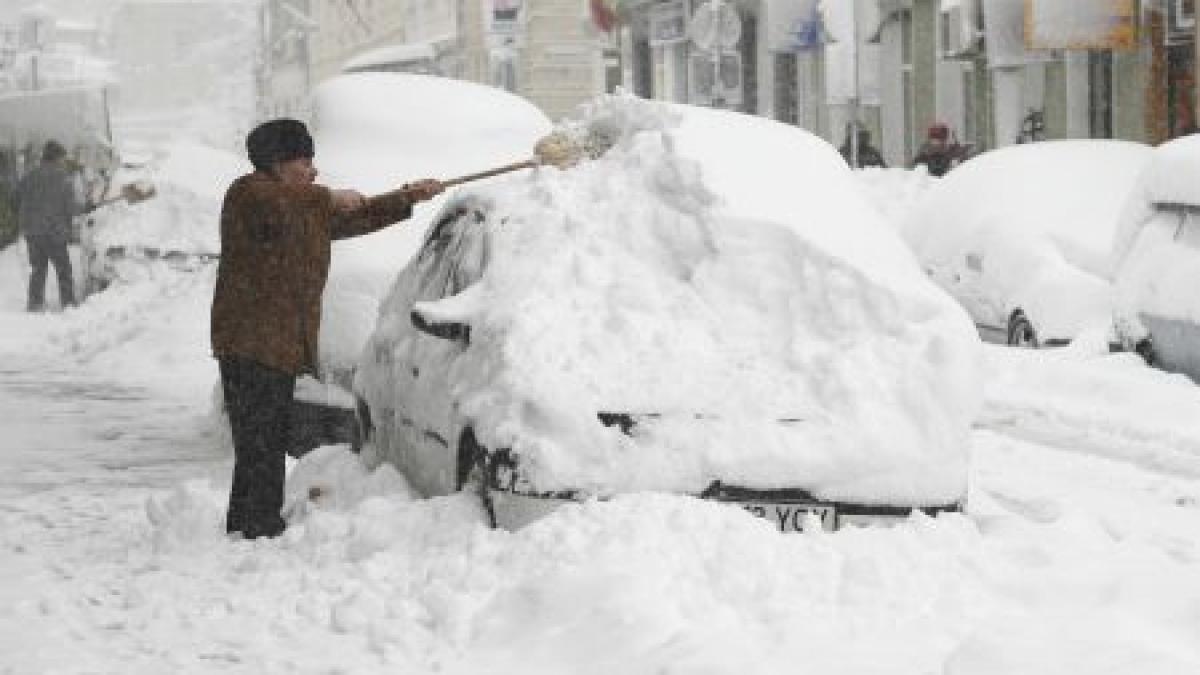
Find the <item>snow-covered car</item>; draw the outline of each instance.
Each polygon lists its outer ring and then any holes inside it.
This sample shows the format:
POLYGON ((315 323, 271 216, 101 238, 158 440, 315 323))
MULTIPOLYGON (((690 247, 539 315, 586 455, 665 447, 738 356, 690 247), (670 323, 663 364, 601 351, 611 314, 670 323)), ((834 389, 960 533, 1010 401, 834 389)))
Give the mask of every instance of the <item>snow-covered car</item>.
POLYGON ((1122 206, 1151 153, 1150 146, 1130 142, 1103 140, 1065 140, 1013 146, 984 153, 961 165, 925 192, 900 228, 929 276, 965 307, 985 340, 1032 348, 1067 344, 1084 330, 1108 324, 1111 313, 1111 279, 1107 261, 1122 206))
POLYGON ((1170 371, 1184 373, 1200 382, 1200 250, 1200 187, 1196 180, 1200 167, 1200 136, 1192 135, 1174 140, 1156 148, 1121 214, 1121 221, 1112 249, 1115 292, 1114 329, 1121 346, 1139 352, 1152 363, 1170 371))
POLYGON ((815 516, 828 529, 855 522, 896 521, 919 509, 931 513, 961 509, 966 493, 967 433, 979 403, 979 340, 963 310, 925 278, 901 240, 865 200, 837 150, 807 132, 755 116, 647 101, 619 94, 598 99, 568 129, 583 141, 602 137, 607 153, 566 170, 547 167, 460 192, 445 205, 416 256, 397 277, 360 361, 355 386, 371 436, 364 458, 394 463, 425 496, 478 490, 493 525, 517 528, 564 503, 640 491, 694 495, 738 504, 785 530, 800 530, 815 516))
POLYGON ((102 291, 118 280, 134 280, 155 274, 157 270, 195 271, 214 265, 219 258, 219 212, 224 191, 232 180, 250 169, 245 158, 192 141, 177 141, 163 146, 133 162, 125 161, 113 177, 111 191, 118 194, 105 199, 110 202, 87 216, 80 238, 87 295, 102 291), (138 199, 121 199, 122 187, 125 194, 142 197, 138 199))

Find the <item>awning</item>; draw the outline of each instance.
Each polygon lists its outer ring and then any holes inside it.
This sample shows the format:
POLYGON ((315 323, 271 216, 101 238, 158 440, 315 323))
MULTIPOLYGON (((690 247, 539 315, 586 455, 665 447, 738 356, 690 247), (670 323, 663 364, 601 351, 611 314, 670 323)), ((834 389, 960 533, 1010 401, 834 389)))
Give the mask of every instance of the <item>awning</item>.
POLYGON ((343 72, 366 70, 397 64, 419 62, 423 61, 431 63, 436 60, 439 51, 438 46, 452 40, 452 36, 445 36, 436 39, 420 42, 385 46, 373 49, 359 54, 346 61, 341 68, 343 72))

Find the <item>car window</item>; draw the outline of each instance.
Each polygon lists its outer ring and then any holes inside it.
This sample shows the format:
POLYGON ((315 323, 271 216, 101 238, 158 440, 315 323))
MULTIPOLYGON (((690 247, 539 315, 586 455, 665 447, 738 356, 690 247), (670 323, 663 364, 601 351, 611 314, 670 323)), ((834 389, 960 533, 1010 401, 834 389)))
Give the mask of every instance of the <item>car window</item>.
POLYGON ((485 261, 484 211, 479 206, 464 206, 447 212, 436 222, 419 254, 416 262, 418 269, 418 293, 416 299, 424 301, 441 299, 458 293, 478 280, 482 274, 485 261))

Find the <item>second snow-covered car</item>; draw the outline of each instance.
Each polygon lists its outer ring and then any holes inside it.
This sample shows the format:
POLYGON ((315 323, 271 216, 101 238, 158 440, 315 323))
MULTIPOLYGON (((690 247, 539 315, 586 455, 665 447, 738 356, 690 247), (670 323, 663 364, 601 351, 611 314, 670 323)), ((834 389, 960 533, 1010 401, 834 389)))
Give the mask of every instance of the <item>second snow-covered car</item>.
POLYGON ((964 305, 986 340, 1031 348, 1066 344, 1087 328, 1106 326, 1111 313, 1111 286, 1108 256, 1122 205, 1150 154, 1150 146, 1124 141, 1100 140, 1069 140, 1020 145, 987 152, 964 163, 925 192, 902 224, 902 232, 931 278, 964 305))
POLYGON ((1170 371, 1184 373, 1200 383, 1200 300, 1196 290, 1200 287, 1200 190, 1196 178, 1200 165, 1200 136, 1189 135, 1158 147, 1126 204, 1113 248, 1114 285, 1115 289, 1114 327, 1119 342, 1126 348, 1140 353, 1151 363, 1170 371))
POLYGON ((927 280, 898 238, 865 202, 837 150, 808 133, 762 118, 616 96, 597 100, 577 126, 614 144, 602 157, 565 170, 546 168, 460 192, 441 212, 416 257, 399 273, 360 362, 356 384, 372 432, 365 456, 395 463, 426 496, 478 490, 496 525, 518 527, 567 502, 645 491, 669 492, 735 503, 791 532, 818 518, 826 527, 960 509, 966 494, 968 428, 979 404, 978 339, 962 309, 927 280))
POLYGON ((193 271, 214 265, 219 256, 219 209, 224 191, 233 179, 249 170, 249 162, 237 155, 197 143, 178 141, 165 145, 136 163, 124 162, 113 179, 114 191, 139 198, 110 197, 112 203, 102 206, 89 216, 81 236, 87 294, 101 292, 117 281, 132 281, 154 275, 160 270, 193 271))

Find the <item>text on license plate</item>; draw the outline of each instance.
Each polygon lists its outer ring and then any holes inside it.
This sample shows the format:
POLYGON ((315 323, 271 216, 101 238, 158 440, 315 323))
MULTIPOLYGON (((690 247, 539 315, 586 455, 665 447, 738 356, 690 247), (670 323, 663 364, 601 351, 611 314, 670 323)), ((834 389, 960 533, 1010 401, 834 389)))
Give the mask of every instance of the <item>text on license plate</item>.
POLYGON ((783 503, 742 503, 741 506, 750 513, 769 521, 783 532, 798 532, 803 531, 811 516, 819 520, 823 529, 828 530, 835 530, 835 521, 836 511, 833 506, 826 505, 795 503, 791 504, 783 503))

